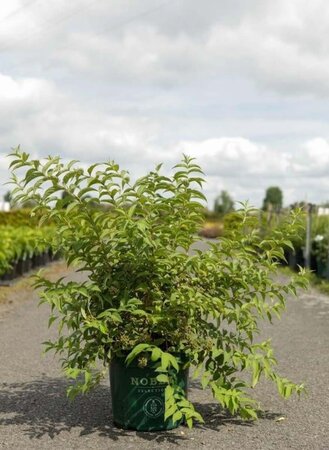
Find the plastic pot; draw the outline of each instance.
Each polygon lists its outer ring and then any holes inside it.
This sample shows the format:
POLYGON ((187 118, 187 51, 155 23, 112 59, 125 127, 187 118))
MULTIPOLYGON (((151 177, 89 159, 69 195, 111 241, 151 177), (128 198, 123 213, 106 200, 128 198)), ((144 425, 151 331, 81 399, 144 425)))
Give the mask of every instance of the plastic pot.
POLYGON ((49 258, 49 254, 48 250, 46 251, 44 251, 43 254, 43 264, 46 265, 50 262, 49 258))
POLYGON ((303 267, 305 264, 304 256, 303 254, 303 250, 300 248, 298 248, 294 251, 290 249, 287 251, 285 253, 288 265, 291 269, 296 270, 298 266, 298 265, 303 267))
POLYGON ((24 271, 26 272, 30 272, 28 271, 32 270, 32 258, 28 256, 27 256, 24 262, 24 271))
POLYGON ((324 261, 319 258, 316 258, 317 268, 317 270, 316 271, 318 276, 322 278, 329 279, 329 261, 324 261))
POLYGON ((20 258, 17 262, 16 268, 17 274, 18 276, 22 276, 24 272, 24 263, 23 259, 20 258))
POLYGON ((36 268, 39 267, 38 254, 34 253, 32 257, 32 268, 36 268))
MULTIPOLYGON (((133 361, 127 368, 124 358, 116 358, 111 361, 110 368, 110 378, 112 403, 113 421, 116 426, 126 429, 131 429, 139 431, 154 431, 169 430, 178 427, 182 421, 174 422, 170 419, 164 420, 165 404, 165 388, 166 384, 160 383, 155 379, 159 373, 150 367, 141 368, 137 366, 137 362, 133 361)), ((177 377, 178 384, 184 389, 187 395, 188 379, 188 368, 179 370, 177 377)))
POLYGON ((61 257, 60 253, 59 251, 55 251, 52 249, 50 249, 49 252, 50 261, 56 261, 60 259, 61 257))
POLYGON ((12 281, 15 277, 16 273, 14 268, 10 268, 1 276, 2 281, 12 281))

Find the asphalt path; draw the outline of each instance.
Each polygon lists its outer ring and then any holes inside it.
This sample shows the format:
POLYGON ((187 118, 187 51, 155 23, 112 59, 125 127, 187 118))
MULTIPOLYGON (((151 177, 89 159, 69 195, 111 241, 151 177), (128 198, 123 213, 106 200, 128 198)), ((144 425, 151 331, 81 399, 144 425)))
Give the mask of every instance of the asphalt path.
MULTIPOLYGON (((272 385, 264 382, 255 391, 255 395, 265 411, 257 422, 245 422, 222 412, 208 393, 195 384, 191 388, 188 396, 195 402, 205 418, 205 425, 189 430, 185 426, 169 432, 147 433, 121 430, 112 425, 109 384, 107 379, 93 392, 72 402, 65 397, 66 382, 60 371, 58 359, 50 354, 43 356, 41 343, 56 333, 47 327, 49 309, 46 305, 38 307, 38 297, 25 280, 11 288, 1 288, 0 297, 0 449, 59 449, 63 450, 78 449, 203 449, 253 450, 282 449, 329 449, 329 298, 313 290, 300 294, 298 300, 289 300, 287 310, 282 319, 271 326, 264 324, 263 337, 271 337, 280 365, 281 374, 307 385, 308 393, 299 400, 295 398, 284 400, 280 399, 272 385)), ((53 278, 65 275, 75 279, 82 276, 69 271, 61 264, 55 264, 48 270, 53 278)))

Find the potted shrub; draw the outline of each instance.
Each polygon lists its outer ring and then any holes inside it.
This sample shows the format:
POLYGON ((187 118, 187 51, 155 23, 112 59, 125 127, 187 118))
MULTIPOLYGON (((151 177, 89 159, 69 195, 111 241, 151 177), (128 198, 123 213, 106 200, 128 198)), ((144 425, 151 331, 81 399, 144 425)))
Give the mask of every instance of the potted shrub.
POLYGON ((312 214, 312 224, 311 228, 312 240, 312 245, 311 254, 313 262, 313 268, 319 277, 329 279, 329 225, 328 216, 312 214))
POLYGON ((314 238, 312 242, 312 255, 315 259, 316 263, 316 272, 319 277, 324 278, 329 278, 329 242, 328 235, 323 235, 318 234, 314 238))
POLYGON ((254 210, 245 205, 235 215, 235 225, 225 238, 207 244, 207 250, 189 250, 199 239, 198 234, 203 218, 202 172, 194 160, 186 156, 176 165, 172 176, 161 175, 161 165, 143 177, 131 183, 128 173, 113 162, 92 165, 86 169, 78 167, 74 161, 65 165, 59 157, 48 157, 45 161, 33 160, 18 148, 11 154, 15 200, 21 202, 32 200, 37 203, 32 213, 43 212, 43 220, 49 220, 56 224, 56 244, 68 264, 78 264, 79 270, 88 272, 87 281, 79 282, 60 280, 52 282, 38 275, 34 286, 43 288, 42 301, 51 305, 50 323, 59 322, 58 340, 46 343, 47 348, 60 353, 64 371, 73 382, 68 389, 69 396, 85 393, 99 383, 106 369, 110 366, 114 421, 120 426, 142 430, 166 429, 175 427, 183 421, 190 427, 196 422, 204 420, 187 397, 187 371, 199 378, 203 389, 208 388, 222 407, 246 419, 256 419, 258 405, 249 392, 263 375, 273 381, 284 398, 302 391, 302 386, 279 376, 269 340, 254 342, 259 320, 264 317, 270 321, 284 310, 286 294, 295 293, 298 286, 306 287, 305 277, 300 273, 283 283, 274 277, 290 238, 298 232, 300 225, 297 213, 292 213, 285 224, 265 238, 260 237, 258 217, 254 210), (70 194, 70 201, 63 209, 62 191, 70 194), (250 372, 250 379, 240 375, 244 371, 250 372))

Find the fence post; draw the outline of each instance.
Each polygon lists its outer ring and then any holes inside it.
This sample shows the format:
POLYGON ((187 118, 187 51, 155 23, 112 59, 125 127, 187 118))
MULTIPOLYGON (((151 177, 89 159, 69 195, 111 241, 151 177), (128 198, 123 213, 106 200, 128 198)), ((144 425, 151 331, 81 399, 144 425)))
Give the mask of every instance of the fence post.
POLYGON ((310 203, 308 203, 307 206, 306 228, 306 233, 305 254, 305 267, 310 270, 311 262, 311 239, 312 219, 312 215, 313 205, 310 203))

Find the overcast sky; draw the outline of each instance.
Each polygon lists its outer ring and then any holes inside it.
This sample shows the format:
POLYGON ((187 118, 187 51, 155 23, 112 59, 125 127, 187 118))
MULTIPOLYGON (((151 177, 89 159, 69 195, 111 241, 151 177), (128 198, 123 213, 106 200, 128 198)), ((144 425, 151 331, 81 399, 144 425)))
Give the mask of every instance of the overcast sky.
MULTIPOLYGON (((285 204, 304 199, 314 202, 329 201, 329 131, 328 127, 329 99, 329 3, 325 0, 162 0, 0 0, 0 179, 4 184, 9 177, 5 155, 17 145, 39 157, 54 154, 87 162, 115 159, 135 177, 143 174, 159 162, 164 162, 167 171, 177 162, 183 152, 195 156, 207 175, 205 190, 211 209, 216 195, 224 188, 238 201, 247 200, 260 207, 267 186, 279 185, 283 190, 285 204)), ((0 186, 0 195, 8 189, 0 186)))

